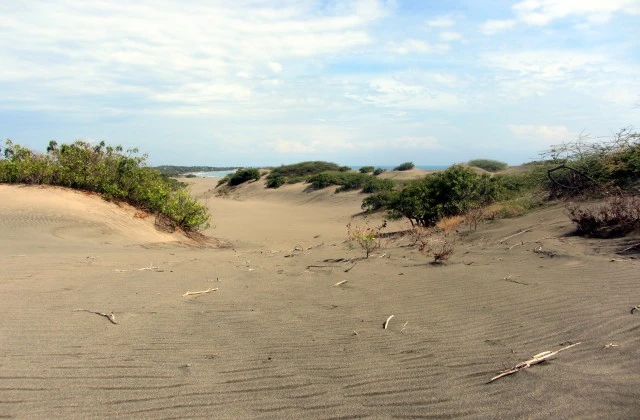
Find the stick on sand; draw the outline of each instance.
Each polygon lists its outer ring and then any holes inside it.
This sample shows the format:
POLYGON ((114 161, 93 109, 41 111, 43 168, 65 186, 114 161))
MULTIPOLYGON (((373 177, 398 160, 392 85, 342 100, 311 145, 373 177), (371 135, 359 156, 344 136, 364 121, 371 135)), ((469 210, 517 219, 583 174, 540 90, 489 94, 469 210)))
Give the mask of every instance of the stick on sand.
POLYGON ((117 324, 115 317, 113 313, 109 313, 109 314, 96 311, 94 311, 86 309, 77 309, 74 311, 80 311, 87 312, 99 315, 107 318, 111 323, 116 324, 117 324))
POLYGON ((549 351, 546 351, 535 355, 530 359, 524 362, 519 363, 512 368, 502 372, 496 376, 490 379, 488 383, 490 383, 505 376, 507 376, 516 373, 521 370, 543 362, 556 355, 562 351, 570 348, 582 343, 579 342, 565 347, 553 352, 549 351))
POLYGON ((345 283, 349 281, 348 280, 345 280, 338 282, 333 285, 333 287, 335 287, 345 283))
POLYGON ((526 229, 506 237, 499 240, 499 243, 504 243, 502 242, 506 241, 506 240, 524 233, 532 231, 530 229, 526 229))
POLYGON ((395 315, 390 315, 385 322, 383 328, 384 329, 386 330, 388 327, 388 325, 390 321, 394 316, 395 315))
POLYGON ((218 290, 218 288, 209 288, 209 289, 201 291, 197 291, 193 292, 188 291, 181 296, 185 297, 187 296, 203 294, 218 290))

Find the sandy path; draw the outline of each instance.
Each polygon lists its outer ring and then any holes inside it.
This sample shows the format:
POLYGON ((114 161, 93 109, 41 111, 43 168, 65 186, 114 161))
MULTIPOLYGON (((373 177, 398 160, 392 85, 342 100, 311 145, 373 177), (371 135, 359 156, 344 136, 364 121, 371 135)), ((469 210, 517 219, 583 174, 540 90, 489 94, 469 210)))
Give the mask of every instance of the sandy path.
MULTIPOLYGON (((60 238, 51 233, 52 222, 35 222, 27 216, 4 223, 0 232, 0 418, 637 418, 640 412, 640 314, 629 314, 630 307, 640 303, 638 260, 611 261, 610 244, 562 235, 572 230, 559 208, 491 224, 463 238, 454 257, 443 267, 430 266, 406 241, 387 246, 380 255, 351 264, 323 262, 328 259, 360 257, 361 251, 342 244, 345 221, 358 210, 357 196, 328 200, 292 194, 275 200, 248 194, 242 199, 210 199, 217 228, 213 231, 231 242, 233 248, 199 248, 176 243, 157 245, 154 230, 135 246, 136 235, 80 233, 60 238), (554 350, 573 342, 583 342, 550 361, 487 385, 491 376, 545 350, 554 350), (284 258, 293 243, 325 244, 284 258), (117 326, 102 317, 76 308, 115 313, 117 326), (529 226, 531 231, 504 242, 498 240, 529 226), (217 291, 187 298, 185 292, 218 288, 217 291), (533 252, 540 245, 555 256, 533 252), (381 328, 388 315, 394 315, 387 330, 381 328)), ((137 222, 139 230, 146 223, 122 212, 112 221, 87 215, 100 214, 108 203, 92 202, 97 213, 83 213, 98 226, 137 222)), ((17 210, 0 200, 0 221, 17 210)), ((14 197, 35 191, 3 187, 14 197)), ((39 209, 47 220, 59 211, 39 209)))

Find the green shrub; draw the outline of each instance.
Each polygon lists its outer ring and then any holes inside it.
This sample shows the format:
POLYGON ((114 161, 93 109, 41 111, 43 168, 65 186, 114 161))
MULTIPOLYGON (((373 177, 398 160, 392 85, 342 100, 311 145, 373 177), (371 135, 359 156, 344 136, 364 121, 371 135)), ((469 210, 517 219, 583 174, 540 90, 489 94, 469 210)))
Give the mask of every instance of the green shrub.
POLYGON ((406 162, 399 165, 392 170, 397 171, 405 171, 413 169, 415 166, 413 162, 406 162))
POLYGON ((282 175, 278 174, 274 175, 276 176, 270 177, 268 175, 266 184, 267 188, 278 188, 284 184, 286 183, 285 179, 282 175))
POLYGON ((138 149, 123 150, 121 146, 107 146, 102 142, 95 146, 83 141, 77 141, 71 144, 58 145, 55 141, 50 141, 46 154, 39 154, 6 140, 4 152, 4 159, 0 159, 0 182, 48 184, 96 192, 102 194, 106 199, 126 201, 136 207, 168 216, 178 227, 187 230, 195 230, 208 226, 209 216, 206 208, 192 199, 181 184, 156 170, 146 166, 146 155, 138 156, 138 149))
POLYGON ((507 163, 501 162, 496 160, 484 159, 476 159, 468 162, 467 165, 483 169, 490 172, 496 172, 504 169, 508 166, 507 163))
POLYGON ((372 166, 364 166, 359 169, 360 174, 361 173, 369 173, 374 172, 375 168, 372 166))
POLYGON ((397 191, 380 191, 382 192, 375 193, 369 196, 364 199, 361 205, 361 209, 369 213, 384 209, 389 208, 390 204, 395 200, 398 193, 397 191))
MULTIPOLYGON (((308 161, 295 164, 287 165, 283 165, 279 167, 273 168, 267 178, 267 183, 268 185, 271 179, 279 177, 284 179, 284 183, 291 184, 307 181, 309 177, 328 171, 339 171, 343 169, 350 170, 350 167, 342 167, 334 163, 319 161, 308 161)), ((273 187, 269 188, 278 188, 274 185, 281 184, 277 186, 284 185, 280 181, 272 182, 273 187)))
POLYGON ((227 182, 229 186, 236 186, 248 181, 253 180, 260 180, 260 173, 258 169, 252 168, 247 169, 238 169, 235 173, 231 174, 227 182))
POLYGON ((364 184, 362 188, 362 193, 375 193, 387 191, 392 191, 395 187, 395 182, 390 179, 384 179, 372 177, 368 177, 364 180, 364 184))
POLYGON ((427 176, 421 180, 409 183, 402 190, 392 195, 387 207, 395 216, 403 216, 409 219, 412 224, 425 227, 432 226, 439 220, 444 217, 464 214, 467 210, 488 204, 499 198, 503 193, 504 187, 496 180, 487 175, 478 175, 468 168, 455 165, 446 170, 427 176))
POLYGON ((387 170, 382 168, 377 168, 373 171, 373 175, 376 176, 381 174, 387 170))

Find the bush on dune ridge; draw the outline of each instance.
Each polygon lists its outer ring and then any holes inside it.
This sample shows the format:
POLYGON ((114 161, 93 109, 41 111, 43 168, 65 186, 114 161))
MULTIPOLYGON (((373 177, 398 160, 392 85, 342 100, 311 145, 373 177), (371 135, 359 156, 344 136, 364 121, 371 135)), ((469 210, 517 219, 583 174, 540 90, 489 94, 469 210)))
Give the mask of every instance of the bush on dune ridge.
POLYGON ((206 208, 191 197, 183 185, 156 170, 146 166, 146 155, 139 156, 137 149, 124 150, 121 146, 108 146, 103 142, 93 145, 83 141, 59 145, 54 141, 50 141, 46 154, 40 154, 7 140, 0 163, 0 182, 53 185, 100 193, 105 199, 125 201, 136 207, 166 216, 176 226, 186 231, 194 231, 208 226, 210 218, 206 208))

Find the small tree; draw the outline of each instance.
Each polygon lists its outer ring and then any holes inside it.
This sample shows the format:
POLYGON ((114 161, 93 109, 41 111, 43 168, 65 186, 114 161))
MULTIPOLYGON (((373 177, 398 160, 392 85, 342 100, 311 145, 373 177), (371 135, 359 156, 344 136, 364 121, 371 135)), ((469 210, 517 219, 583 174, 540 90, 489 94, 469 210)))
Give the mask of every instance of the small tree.
POLYGON ((415 166, 413 162, 407 162, 403 163, 394 168, 394 171, 405 171, 413 169, 415 166))
POLYGON ((370 227, 367 222, 365 225, 352 225, 351 223, 347 224, 347 233, 350 241, 355 241, 365 252, 366 258, 369 258, 370 254, 381 247, 381 241, 380 236, 381 232, 386 226, 386 220, 382 225, 375 227, 370 227))

